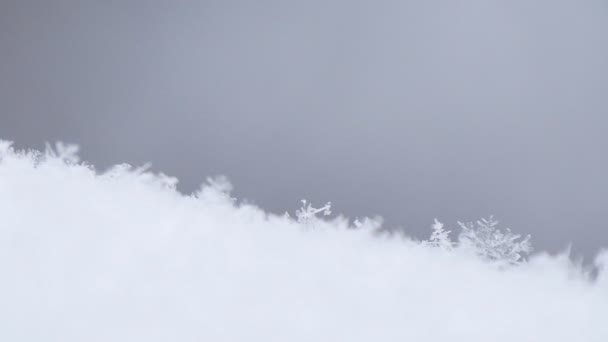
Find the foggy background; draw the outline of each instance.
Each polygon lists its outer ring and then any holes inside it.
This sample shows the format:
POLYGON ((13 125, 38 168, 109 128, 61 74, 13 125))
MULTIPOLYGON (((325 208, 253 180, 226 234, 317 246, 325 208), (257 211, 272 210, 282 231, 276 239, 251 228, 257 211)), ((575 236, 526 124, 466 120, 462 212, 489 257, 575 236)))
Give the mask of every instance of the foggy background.
POLYGON ((208 175, 226 174, 236 186, 236 195, 277 213, 296 210, 302 197, 320 205, 332 200, 335 210, 349 216, 382 215, 389 226, 401 227, 410 235, 426 239, 435 216, 457 231, 455 220, 472 220, 492 214, 516 232, 532 234, 535 248, 555 251, 572 242, 576 252, 590 255, 608 242, 605 214, 608 189, 607 172, 608 82, 608 3, 599 0, 353 1, 52 1, 0 0, 0 138, 16 141, 16 147, 42 148, 44 142, 59 140, 81 144, 83 158, 103 168, 122 161, 137 164, 151 161, 155 169, 180 178, 180 189, 190 193, 208 175))

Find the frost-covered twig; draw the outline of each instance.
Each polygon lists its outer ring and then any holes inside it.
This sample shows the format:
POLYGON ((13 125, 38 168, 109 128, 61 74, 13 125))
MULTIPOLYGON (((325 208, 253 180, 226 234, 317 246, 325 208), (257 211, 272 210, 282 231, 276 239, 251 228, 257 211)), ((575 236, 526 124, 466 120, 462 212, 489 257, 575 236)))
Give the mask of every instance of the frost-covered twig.
POLYGON ((310 225, 314 224, 314 221, 318 219, 317 214, 322 214, 323 216, 327 216, 331 214, 331 202, 327 202, 323 207, 319 208, 314 208, 306 199, 301 199, 302 207, 295 212, 297 222, 301 223, 305 225, 310 225))
POLYGON ((444 229, 444 224, 439 221, 436 217, 432 226, 431 226, 433 231, 429 240, 427 244, 433 247, 437 247, 448 251, 453 249, 453 243, 450 238, 449 235, 451 231, 444 229))
POLYGON ((508 228, 502 231, 497 227, 499 222, 492 217, 488 219, 483 218, 474 224, 471 222, 466 223, 458 222, 462 230, 459 238, 460 246, 469 250, 485 260, 502 264, 511 265, 515 265, 520 263, 525 260, 525 256, 529 254, 532 250, 530 239, 530 234, 520 241, 521 235, 512 233, 508 228))

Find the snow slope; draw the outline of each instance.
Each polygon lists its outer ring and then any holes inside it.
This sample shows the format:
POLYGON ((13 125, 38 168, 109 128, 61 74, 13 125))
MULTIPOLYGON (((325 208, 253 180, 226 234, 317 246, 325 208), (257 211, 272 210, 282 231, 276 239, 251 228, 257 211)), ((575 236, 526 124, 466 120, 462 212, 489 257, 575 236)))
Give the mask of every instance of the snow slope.
MULTIPOLYGON (((471 256, 425 246, 404 237, 376 234, 377 223, 368 219, 356 230, 343 218, 316 221, 313 227, 230 199, 227 182, 211 179, 194 195, 183 195, 174 190, 175 179, 161 175, 155 175, 123 165, 102 173, 77 162, 74 149, 64 146, 49 153, 15 151, 4 141, 0 146, 0 341, 447 341, 593 341, 608 342, 608 277, 603 269, 592 281, 565 256, 536 255, 526 264, 501 271, 471 256)), ((596 261, 601 268, 607 261, 605 254, 596 261)))

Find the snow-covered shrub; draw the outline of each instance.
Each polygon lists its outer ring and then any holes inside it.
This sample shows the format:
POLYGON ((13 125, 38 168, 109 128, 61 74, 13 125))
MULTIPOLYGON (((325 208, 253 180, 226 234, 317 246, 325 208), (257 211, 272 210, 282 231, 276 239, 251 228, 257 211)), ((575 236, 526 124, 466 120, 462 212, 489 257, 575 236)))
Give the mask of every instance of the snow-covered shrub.
POLYGON ((428 241, 423 241, 423 245, 442 249, 448 251, 455 249, 466 252, 472 253, 481 259, 502 266, 509 266, 516 265, 524 261, 526 256, 532 251, 529 235, 522 239, 520 235, 512 233, 508 228, 502 231, 498 228, 499 222, 492 217, 488 219, 483 218, 475 223, 470 222, 466 223, 458 222, 462 230, 458 238, 458 242, 453 242, 449 236, 450 231, 444 229, 444 224, 436 219, 434 223, 431 227, 433 231, 428 241))
POLYGON ((470 222, 466 223, 458 222, 462 230, 459 236, 459 247, 474 253, 482 259, 504 265, 514 265, 523 261, 525 257, 533 250, 530 241, 530 234, 520 241, 521 235, 512 233, 510 229, 500 230, 498 226, 499 222, 492 217, 488 219, 483 218, 475 223, 470 222))
POLYGON ((431 227, 433 231, 429 240, 426 244, 432 247, 437 247, 442 249, 448 251, 452 250, 454 245, 449 236, 451 231, 444 229, 444 224, 439 221, 435 218, 432 226, 431 227))

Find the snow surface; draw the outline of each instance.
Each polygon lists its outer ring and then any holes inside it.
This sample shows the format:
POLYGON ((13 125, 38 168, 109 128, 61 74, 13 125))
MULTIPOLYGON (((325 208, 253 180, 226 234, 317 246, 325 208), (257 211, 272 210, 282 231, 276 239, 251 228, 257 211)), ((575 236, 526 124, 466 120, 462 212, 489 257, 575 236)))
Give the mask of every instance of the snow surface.
POLYGON ((73 148, 61 145, 52 153, 13 151, 5 141, 0 146, 0 341, 424 341, 608 341, 608 277, 603 267, 608 259, 605 252, 598 257, 599 275, 592 279, 566 257, 537 253, 524 265, 500 270, 472 256, 430 247, 402 236, 375 233, 378 223, 372 220, 357 220, 356 228, 343 217, 318 221, 312 226, 284 216, 270 214, 255 206, 240 204, 229 196, 230 185, 222 179, 210 180, 194 195, 183 195, 175 190, 175 179, 122 165, 102 173, 78 162, 73 148))

